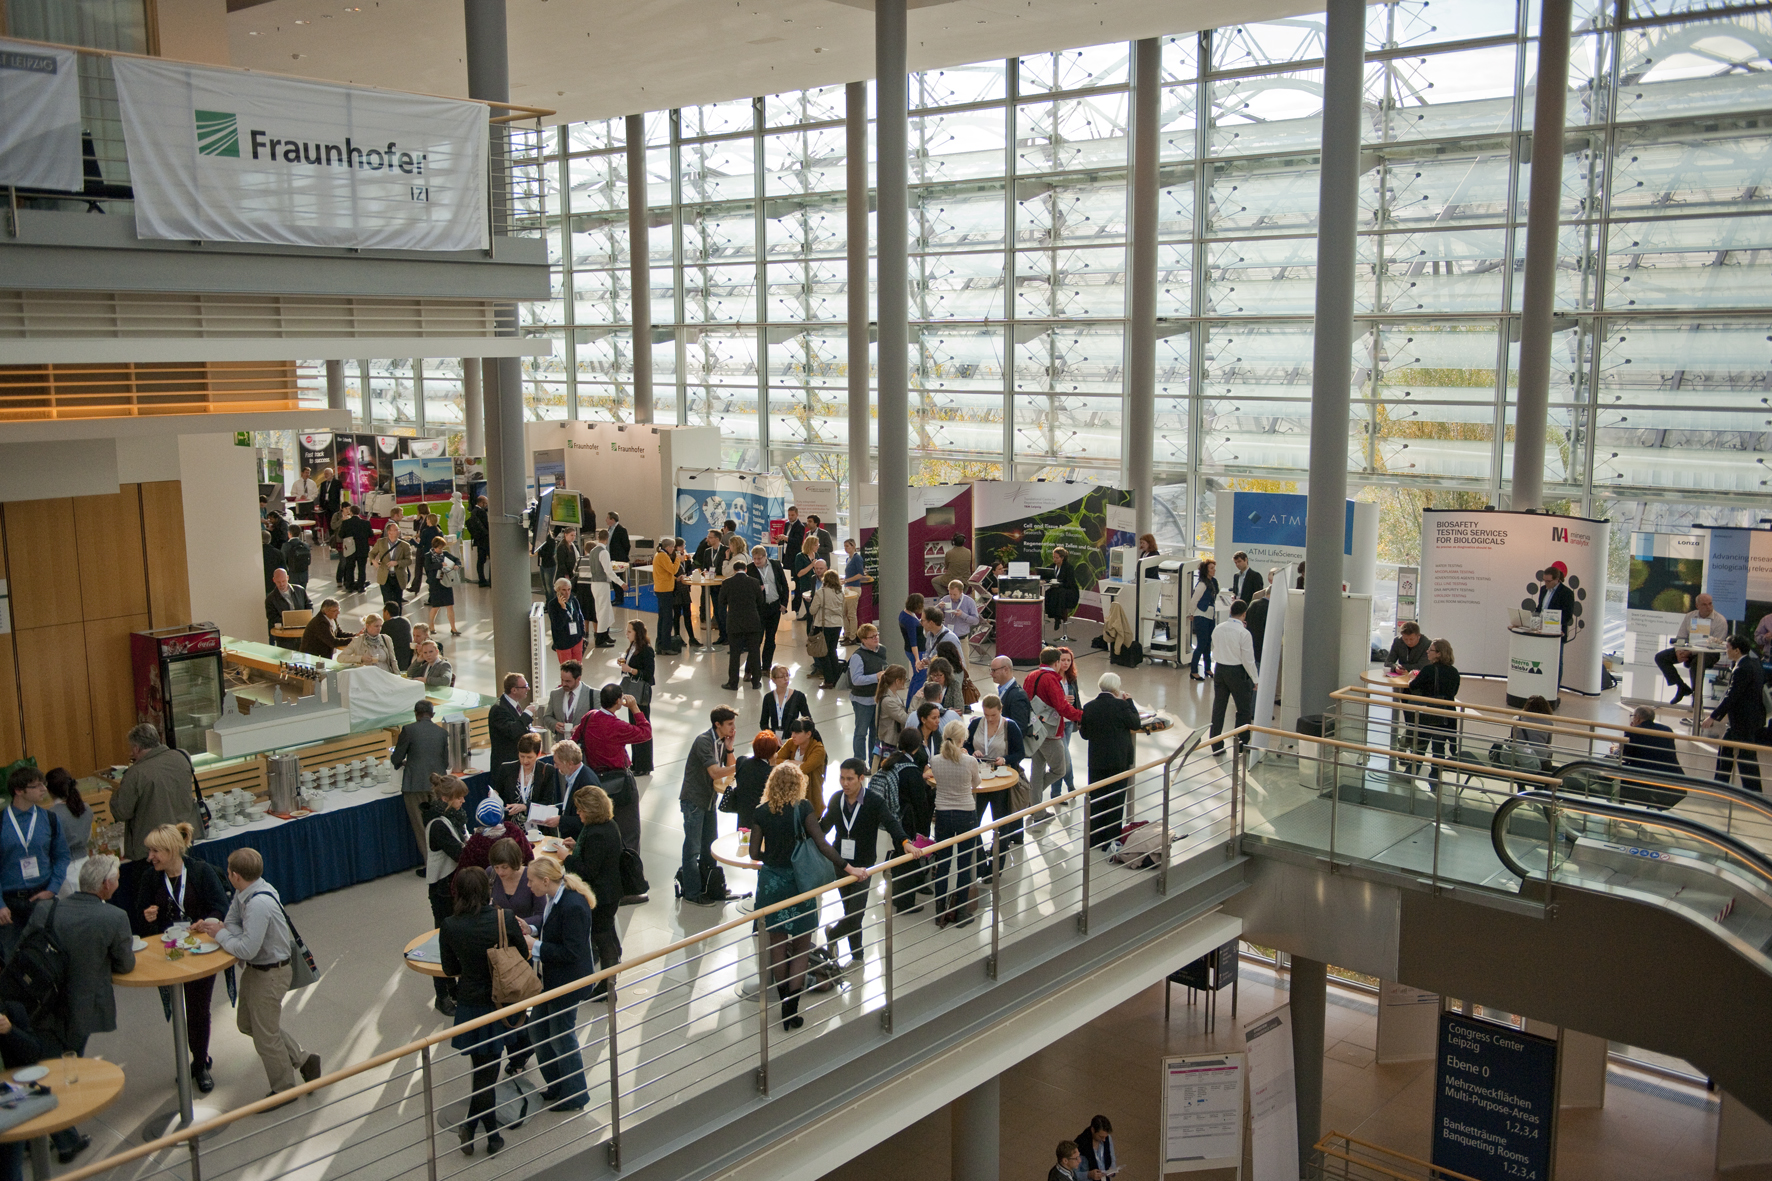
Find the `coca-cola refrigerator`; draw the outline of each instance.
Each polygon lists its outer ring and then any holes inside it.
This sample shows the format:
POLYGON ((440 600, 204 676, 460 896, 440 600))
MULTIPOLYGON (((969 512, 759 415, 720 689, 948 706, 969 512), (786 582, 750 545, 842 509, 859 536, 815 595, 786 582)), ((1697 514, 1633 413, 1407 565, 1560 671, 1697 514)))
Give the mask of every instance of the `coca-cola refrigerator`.
POLYGON ((166 745, 195 755, 207 752, 207 733, 221 713, 223 698, 223 660, 220 631, 211 623, 195 623, 130 633, 137 722, 155 725, 166 745))

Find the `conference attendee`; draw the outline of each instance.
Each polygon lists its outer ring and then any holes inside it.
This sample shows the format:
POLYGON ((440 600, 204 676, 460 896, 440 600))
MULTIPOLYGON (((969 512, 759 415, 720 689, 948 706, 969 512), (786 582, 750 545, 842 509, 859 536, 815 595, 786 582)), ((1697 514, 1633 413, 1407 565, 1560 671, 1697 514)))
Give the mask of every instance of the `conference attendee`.
MULTIPOLYGON (((936 653, 941 644, 946 643, 952 644, 957 650, 961 645, 960 636, 947 625, 945 612, 939 603, 927 605, 923 610, 921 626, 925 634, 924 651, 928 653, 936 653)), ((964 664, 963 660, 955 669, 963 669, 964 664)))
POLYGON ((228 856, 228 878, 235 891, 224 921, 206 920, 195 923, 192 928, 210 936, 244 965, 238 984, 237 1029, 252 1039, 265 1070, 272 1095, 295 1087, 297 1071, 305 1082, 321 1076, 321 1057, 303 1050, 296 1038, 282 1026, 282 1002, 292 982, 292 957, 297 953, 288 917, 275 887, 263 880, 263 859, 257 850, 243 846, 228 856))
POLYGON ((54 767, 44 776, 48 797, 44 805, 56 819, 68 848, 70 860, 58 896, 67 897, 77 889, 79 867, 87 857, 95 821, 95 813, 83 798, 74 776, 63 767, 54 767))
POLYGON ((124 855, 131 862, 142 860, 146 854, 145 835, 164 824, 188 823, 197 830, 202 823, 191 759, 183 752, 163 745, 159 732, 153 725, 139 724, 129 730, 126 740, 131 764, 109 802, 111 817, 125 824, 124 855))
POLYGON ((401 727, 390 758, 391 765, 401 772, 401 794, 418 849, 423 854, 428 848, 425 809, 431 799, 433 778, 449 774, 447 732, 434 722, 434 708, 429 701, 421 700, 413 706, 414 721, 401 727))
POLYGON ((880 674, 875 696, 875 712, 876 752, 888 752, 894 750, 909 720, 908 670, 902 665, 888 665, 880 674))
POLYGON ((531 805, 561 806, 564 802, 557 773, 551 765, 539 761, 545 741, 540 733, 528 732, 519 738, 514 759, 495 768, 493 774, 493 790, 503 803, 507 817, 522 823, 527 821, 531 805))
POLYGON ((793 606, 802 616, 806 601, 817 585, 813 568, 818 559, 817 538, 803 534, 789 561, 789 572, 793 580, 794 590, 793 606))
POLYGON ((562 739, 552 744, 551 751, 555 770, 559 778, 561 798, 568 803, 562 807, 557 823, 558 836, 570 839, 578 835, 581 825, 576 808, 571 804, 580 788, 600 784, 596 774, 584 764, 582 750, 571 739, 562 739))
POLYGON ((313 477, 312 469, 304 467, 300 471, 298 478, 292 483, 289 492, 289 498, 295 502, 297 519, 309 519, 319 494, 318 486, 313 477))
POLYGON ((1202 681, 1212 675, 1211 640, 1216 621, 1216 603, 1219 592, 1219 584, 1215 575, 1216 563, 1211 559, 1205 559, 1197 570, 1195 584, 1190 602, 1189 615, 1194 645, 1189 671, 1190 681, 1202 681), (1202 660, 1206 663, 1204 677, 1199 673, 1199 666, 1202 660))
POLYGON ((652 562, 652 583, 657 613, 657 634, 660 645, 668 651, 676 645, 678 634, 676 623, 675 590, 679 562, 674 538, 662 538, 659 543, 652 562))
POLYGON ((852 754, 855 759, 867 763, 876 738, 876 696, 879 680, 887 665, 887 654, 881 650, 879 630, 874 624, 864 624, 857 629, 856 638, 858 642, 847 663, 851 686, 851 703, 854 719, 852 754))
POLYGON ((336 599, 328 598, 322 601, 319 613, 312 617, 304 627, 300 643, 300 651, 308 655, 329 659, 334 658, 339 650, 349 645, 353 635, 342 630, 338 622, 341 607, 336 599))
POLYGON ((760 729, 784 734, 797 718, 810 715, 811 711, 804 692, 791 688, 791 674, 787 666, 777 664, 770 669, 770 690, 764 696, 758 725, 760 729))
POLYGON ((728 675, 723 688, 729 691, 737 690, 741 661, 747 661, 746 674, 749 687, 760 689, 763 672, 759 651, 762 642, 763 616, 766 608, 762 580, 751 576, 748 558, 739 558, 730 567, 731 571, 721 589, 721 598, 724 608, 724 632, 729 646, 728 675))
MULTIPOLYGON (((1135 564, 1149 558, 1158 556, 1160 552, 1159 546, 1154 534, 1148 533, 1139 534, 1136 545, 1135 564)), ((1152 579, 1160 577, 1160 571, 1153 565, 1145 570, 1144 577, 1152 579)))
POLYGON ((928 637, 922 626, 922 615, 925 605, 925 599, 921 594, 913 593, 908 595, 901 610, 896 618, 911 674, 910 691, 914 696, 921 688, 926 676, 925 670, 930 652, 925 646, 928 637))
POLYGON ((1256 661, 1259 669, 1262 657, 1268 623, 1271 600, 1270 590, 1266 588, 1255 593, 1254 601, 1249 603, 1245 618, 1245 624, 1250 632, 1256 661))
MULTIPOLYGON (((490 877, 483 869, 472 867, 459 870, 454 880, 455 901, 452 913, 439 928, 439 951, 443 971, 457 980, 455 1022, 459 1025, 494 1012, 492 972, 488 952, 502 944, 527 949, 530 940, 515 915, 492 907, 490 877)), ((467 1119, 456 1131, 463 1155, 472 1156, 478 1127, 484 1125, 486 1153, 495 1154, 504 1147, 494 1090, 498 1077, 498 1064, 506 1048, 507 1026, 497 1021, 453 1036, 450 1045, 469 1057, 472 1069, 467 1119)))
MULTIPOLYGON (((1235 702, 1235 726, 1245 726, 1253 721, 1256 682, 1258 678, 1258 665, 1252 638, 1244 622, 1247 608, 1243 600, 1234 600, 1230 607, 1229 617, 1214 629, 1212 641, 1212 659, 1217 668, 1209 734, 1214 756, 1223 753, 1223 743, 1216 740, 1223 731, 1227 704, 1235 702)), ((1236 738, 1238 751, 1248 748, 1248 735, 1246 731, 1236 738)))
MULTIPOLYGON (((61 950, 66 974, 62 1002, 39 1015, 33 1032, 54 1053, 82 1055, 90 1035, 117 1029, 113 976, 130 973, 135 966, 130 919, 124 907, 109 904, 119 885, 119 862, 114 856, 99 854, 89 857, 81 869, 78 891, 62 903, 38 908, 31 917, 31 926, 43 928, 53 916, 55 941, 61 950)), ((69 1163, 90 1145, 90 1139, 71 1127, 50 1137, 61 1162, 69 1163)))
POLYGON ((813 630, 821 633, 825 646, 825 653, 814 661, 824 678, 821 688, 828 691, 834 689, 841 674, 841 665, 838 653, 844 618, 844 595, 840 580, 834 571, 825 571, 818 586, 813 590, 808 601, 809 637, 813 630))
MULTIPOLYGON (((0 1002, 0 1063, 9 1071, 36 1066, 54 1054, 50 1045, 33 1030, 28 1010, 18 1001, 0 1002)), ((24 1160, 27 1145, 20 1141, 8 1141, 0 1145, 0 1177, 7 1181, 24 1181, 24 1160)), ((90 1139, 71 1129, 67 1132, 51 1134, 51 1144, 70 1139, 70 1151, 62 1156, 62 1163, 69 1163, 91 1143, 90 1139)))
POLYGON ((625 563, 631 559, 631 543, 628 531, 620 522, 619 514, 613 510, 605 513, 606 531, 608 535, 606 544, 613 561, 625 563))
POLYGON ((1556 560, 1540 573, 1540 587, 1537 597, 1537 611, 1541 614, 1548 610, 1559 610, 1562 642, 1568 644, 1575 621, 1576 600, 1574 594, 1566 584, 1568 573, 1566 564, 1556 560))
POLYGON ((786 525, 779 551, 786 556, 800 553, 805 537, 805 524, 800 518, 797 506, 789 505, 786 509, 786 525))
POLYGON ((452 665, 441 656, 440 647, 436 641, 427 639, 418 643, 416 653, 405 674, 406 678, 423 682, 427 690, 451 688, 455 679, 452 665))
POLYGON ((592 541, 587 542, 581 579, 588 582, 594 602, 595 647, 615 647, 615 619, 611 596, 611 587, 618 577, 613 568, 613 561, 608 547, 609 535, 607 530, 599 530, 592 541))
POLYGON ((736 712, 725 706, 716 706, 710 713, 710 727, 693 740, 687 758, 678 802, 683 819, 684 834, 678 879, 683 902, 700 905, 718 904, 726 900, 723 871, 717 884, 713 878, 717 866, 711 850, 718 833, 717 801, 724 782, 736 773, 736 712))
POLYGON ((807 781, 809 798, 823 799, 823 785, 828 766, 828 752, 811 717, 805 716, 796 720, 782 736, 780 748, 772 758, 775 764, 791 763, 801 768, 807 781))
POLYGON ((461 570, 461 562, 447 550, 447 541, 440 535, 432 538, 429 549, 424 559, 425 580, 428 585, 427 606, 429 611, 427 626, 435 627, 437 612, 442 609, 446 612, 452 635, 460 635, 455 614, 454 588, 450 583, 450 570, 461 570))
MULTIPOLYGON (((195 836, 191 824, 162 825, 146 836, 150 872, 138 877, 132 911, 139 921, 138 931, 145 937, 157 936, 175 924, 224 918, 229 904, 229 892, 217 870, 200 858, 187 858, 195 836)), ((206 1094, 214 1089, 210 1053, 212 997, 216 977, 212 975, 183 983, 191 1078, 199 1091, 206 1094)))
MULTIPOLYGON (((464 806, 468 792, 467 784, 457 776, 438 774, 431 778, 431 801, 425 810, 425 875, 428 901, 433 922, 439 927, 453 911, 452 880, 471 832, 471 825, 464 806)), ((446 1017, 455 1013, 455 982, 446 976, 433 979, 436 1009, 446 1017)))
POLYGON ((1092 1181, 1105 1181, 1119 1170, 1121 1163, 1115 1151, 1112 1136, 1112 1124, 1105 1115, 1096 1115, 1075 1141, 1080 1153, 1084 1172, 1080 1175, 1092 1181))
POLYGON ((831 533, 824 525, 819 515, 810 513, 807 519, 807 535, 816 538, 819 558, 829 564, 835 548, 834 540, 831 533))
POLYGON ((286 641, 274 636, 275 629, 281 627, 284 611, 312 610, 312 603, 304 586, 295 584, 286 569, 276 569, 272 576, 272 589, 265 597, 265 612, 272 643, 287 647, 286 641))
POLYGON ((934 605, 942 611, 945 627, 962 641, 981 623, 981 613, 978 603, 965 593, 965 584, 956 578, 947 584, 947 595, 934 605))
POLYGON ((340 510, 342 495, 342 485, 332 467, 321 470, 318 483, 318 491, 314 508, 315 518, 319 536, 323 539, 327 538, 340 510))
MULTIPOLYGON (((937 845, 976 828, 975 792, 983 779, 979 761, 965 749, 967 737, 965 726, 957 720, 946 723, 941 730, 941 745, 929 764, 935 785, 934 839, 937 845)), ((968 898, 972 874, 972 864, 979 838, 972 836, 935 852, 931 870, 937 909, 936 927, 965 926, 973 920, 968 898), (950 860, 955 862, 952 888, 948 887, 950 860)))
POLYGON ((400 675, 400 669, 393 645, 383 633, 383 621, 381 616, 371 613, 364 617, 363 628, 334 658, 343 663, 363 667, 377 667, 393 675, 400 675))
POLYGON ((280 542, 274 542, 271 532, 265 531, 261 533, 261 561, 264 579, 264 590, 268 595, 273 587, 273 574, 282 567, 284 560, 280 542))
POLYGON ((1399 625, 1398 634, 1393 640, 1385 661, 1386 668, 1394 674, 1412 674, 1427 666, 1429 642, 1421 632, 1418 624, 1412 621, 1406 621, 1399 625))
MULTIPOLYGON (((971 720, 968 727, 967 748, 992 775, 1008 770, 1014 771, 1018 777, 1023 774, 1022 764, 1026 756, 1020 728, 1004 715, 1001 698, 994 693, 981 698, 981 716, 971 720)), ((982 825, 988 809, 993 820, 1000 820, 1016 811, 1011 789, 1005 789, 976 795, 977 824, 982 825)), ((993 841, 993 854, 1021 842, 1023 833, 1022 821, 1017 820, 997 828, 993 841)))
POLYGON ((1552 741, 1553 709, 1543 696, 1535 694, 1528 698, 1517 721, 1511 726, 1507 740, 1513 767, 1535 774, 1549 774, 1552 766, 1552 741))
MULTIPOLYGON (((626 648, 617 661, 617 667, 622 674, 624 687, 637 687, 636 697, 642 711, 651 714, 652 691, 656 683, 656 655, 645 623, 639 619, 630 619, 625 626, 626 648)), ((653 768, 653 743, 648 742, 632 744, 632 769, 635 776, 651 774, 653 768)))
POLYGON ((989 666, 989 675, 1001 704, 1005 716, 1015 723, 1025 739, 1031 715, 1031 703, 1025 691, 1016 679, 1012 660, 1006 656, 997 656, 992 659, 989 666))
MULTIPOLYGON (((632 767, 631 744, 651 742, 653 735, 650 722, 634 697, 622 693, 620 685, 605 684, 600 691, 598 708, 586 714, 574 730, 573 739, 583 750, 586 764, 592 768, 610 799, 625 848, 640 858, 641 823, 638 786, 632 767), (624 721, 613 712, 618 708, 626 711, 630 720, 624 721)), ((645 891, 623 897, 622 902, 647 900, 645 891)))
POLYGON ((402 538, 399 524, 390 521, 384 528, 382 535, 373 542, 368 557, 376 585, 381 587, 383 601, 403 601, 406 592, 405 588, 413 579, 415 567, 415 548, 402 538))
POLYGON ((350 504, 343 507, 341 520, 336 530, 341 556, 336 575, 336 582, 340 593, 358 593, 368 588, 368 556, 376 538, 371 525, 359 506, 350 504))
POLYGON ((1694 690, 1694 685, 1688 684, 1677 668, 1678 663, 1697 668, 1693 677, 1694 684, 1702 683, 1705 672, 1722 658, 1721 649, 1710 652, 1678 651, 1689 642, 1694 630, 1694 621, 1703 621, 1703 631, 1714 644, 1730 633, 1729 621, 1715 610, 1713 596, 1702 592, 1695 600, 1695 608, 1684 616, 1677 630, 1673 646, 1657 653, 1654 660, 1669 685, 1676 689, 1670 704, 1677 705, 1694 690))
MULTIPOLYGON (((533 933, 535 920, 540 916, 541 902, 530 889, 524 869, 534 858, 526 860, 523 851, 514 840, 507 838, 494 842, 488 853, 487 869, 493 905, 515 914, 529 932, 533 933)), ((509 1073, 521 1073, 528 1061, 528 1040, 524 1039, 522 1051, 512 1052, 509 1073)))
POLYGON ((482 588, 491 586, 488 576, 489 550, 489 517, 487 496, 476 497, 475 506, 468 515, 466 530, 476 552, 476 583, 482 588))
POLYGON ((1253 596, 1264 586, 1261 574, 1251 566, 1246 552, 1239 550, 1232 555, 1234 570, 1229 579, 1227 587, 1233 600, 1240 600, 1247 604, 1253 601, 1253 596))
MULTIPOLYGON (((625 852, 620 831, 613 819, 613 807, 606 792, 599 785, 591 784, 579 789, 573 796, 573 808, 580 827, 562 867, 579 875, 592 888, 595 899, 592 914, 591 941, 598 964, 604 969, 621 962, 622 950, 616 923, 623 888, 620 864, 625 852)), ((592 992, 592 1000, 606 995, 606 986, 599 985, 592 992)))
POLYGON ((1022 687, 1030 703, 1030 725, 1044 735, 1031 752, 1030 778, 1035 800, 1043 798, 1050 784, 1053 798, 1058 795, 1057 785, 1069 768, 1068 746, 1069 727, 1082 720, 1082 711, 1071 701, 1065 678, 1057 669, 1062 652, 1057 647, 1048 647, 1041 650, 1039 666, 1024 679, 1022 687))
MULTIPOLYGON (((0 910, 0 925, 22 927, 31 917, 39 902, 56 900, 62 887, 72 858, 58 819, 44 804, 48 797, 46 778, 34 765, 26 764, 14 768, 8 778, 9 798, 5 823, 0 825, 0 891, 5 905, 0 910)), ((9 953, 17 934, 14 930, 5 941, 9 953)))
MULTIPOLYGON (((1433 706, 1443 712, 1456 711, 1456 698, 1461 678, 1454 665, 1454 654, 1451 644, 1446 639, 1435 639, 1428 644, 1429 663, 1414 676, 1405 692, 1409 696, 1430 699, 1433 706)), ((1417 729, 1417 740, 1422 751, 1438 757, 1456 756, 1456 718, 1411 710, 1407 717, 1417 729)), ((1436 791, 1442 768, 1436 763, 1429 766, 1428 777, 1436 791)))
POLYGON ((947 657, 937 655, 929 661, 927 669, 927 680, 924 687, 924 697, 939 701, 944 710, 959 714, 966 710, 961 679, 947 657), (939 688, 939 695, 931 697, 932 691, 939 688))
POLYGON ((446 651, 442 642, 433 635, 430 627, 421 621, 411 625, 413 644, 415 652, 427 642, 435 642, 437 650, 439 656, 446 656, 446 651))
POLYGON ((582 683, 582 665, 579 660, 569 659, 561 663, 559 685, 550 691, 545 707, 535 719, 535 724, 556 740, 569 735, 588 711, 595 707, 596 692, 582 683))
MULTIPOLYGON (((1079 731, 1087 744, 1087 783, 1097 783, 1129 771, 1136 765, 1136 737, 1143 727, 1139 712, 1130 694, 1123 691, 1118 673, 1105 673, 1098 680, 1098 694, 1083 706, 1079 731)), ((1122 779, 1112 785, 1095 789, 1090 801, 1090 844, 1103 849, 1120 835, 1128 780, 1122 779)))
POLYGON ((1081 1154, 1077 1143, 1067 1140, 1058 1143, 1056 1147, 1056 1163, 1049 1171, 1047 1181, 1087 1181, 1088 1173, 1081 1171, 1081 1154))
POLYGON ((773 764, 773 758, 781 746, 775 732, 764 730, 755 735, 750 744, 750 754, 742 756, 737 760, 730 806, 736 818, 738 828, 750 829, 755 811, 762 803, 764 788, 773 764))
POLYGON ((973 550, 964 534, 956 533, 951 539, 951 544, 945 552, 943 574, 938 584, 945 587, 956 581, 963 585, 973 571, 975 562, 973 550))
POLYGON ((474 809, 474 825, 457 858, 457 870, 472 867, 490 872, 490 853, 493 846, 504 839, 514 841, 522 852, 525 864, 534 854, 522 823, 506 815, 503 803, 495 793, 480 800, 474 809))
POLYGON ((1638 706, 1633 711, 1630 727, 1652 733, 1628 733, 1617 751, 1624 766, 1659 774, 1684 775, 1671 728, 1659 722, 1654 707, 1638 706))
MULTIPOLYGON (((806 778, 798 766, 790 763, 776 765, 766 781, 763 805, 754 813, 750 849, 752 857, 762 863, 758 871, 755 909, 761 911, 801 894, 794 869, 793 856, 801 841, 809 841, 838 874, 864 881, 871 871, 846 862, 826 840, 817 822, 821 810, 808 800, 806 778)), ((772 981, 777 987, 784 1030, 791 1031, 805 1025, 798 1012, 813 931, 818 925, 819 900, 809 899, 768 915, 764 920, 768 965, 764 988, 772 981)))
POLYGON ((562 663, 581 661, 589 628, 581 606, 573 593, 572 582, 558 577, 554 583, 554 592, 543 608, 549 625, 551 645, 556 657, 562 663))
POLYGON ((491 750, 490 766, 495 769, 516 758, 518 740, 531 729, 534 710, 528 703, 530 688, 528 681, 521 673, 511 672, 503 677, 500 697, 488 710, 488 726, 491 750))
POLYGON ((381 627, 382 635, 386 637, 393 650, 395 664, 398 672, 403 674, 410 668, 414 655, 414 626, 403 616, 402 605, 398 603, 384 603, 381 627))
POLYGON ((865 558, 854 538, 846 538, 843 543, 845 555, 842 581, 845 588, 860 586, 868 581, 865 569, 865 558))
MULTIPOLYGON (((1708 718, 1712 724, 1726 720, 1724 742, 1761 743, 1767 716, 1763 692, 1764 674, 1752 640, 1744 635, 1730 635, 1726 644, 1732 667, 1727 694, 1708 718)), ((1738 747, 1718 746, 1714 777, 1717 782, 1728 784, 1738 761, 1742 787, 1755 793, 1762 790, 1758 753, 1752 746, 1738 747)))
MULTIPOLYGON (((528 887, 542 904, 531 945, 534 957, 540 963, 542 989, 551 991, 587 977, 597 971, 591 941, 595 895, 583 879, 547 858, 538 858, 527 866, 528 887)), ((528 1034, 546 1085, 540 1096, 552 1112, 581 1111, 589 1102, 583 1063, 575 1031, 578 1006, 587 994, 581 990, 539 1003, 531 1010, 528 1034)))
POLYGON ((1066 549, 1062 546, 1053 548, 1053 566, 1040 570, 1047 583, 1044 596, 1044 614, 1050 619, 1061 636, 1066 623, 1080 601, 1080 589, 1077 570, 1066 549))
POLYGON ((763 590, 763 603, 760 609, 762 629, 760 656, 763 668, 770 668, 774 661, 779 624, 791 598, 789 581, 779 559, 769 557, 764 547, 755 545, 750 552, 750 575, 761 583, 763 590))
POLYGON ((302 530, 292 534, 282 546, 283 566, 287 572, 292 583, 305 588, 309 578, 312 560, 312 541, 313 535, 311 530, 302 530))
MULTIPOLYGON (((879 831, 884 828, 892 842, 889 858, 918 850, 880 794, 863 791, 867 783, 867 765, 861 759, 846 759, 839 766, 840 792, 832 796, 817 823, 844 862, 866 867, 875 865, 879 831)), ((846 938, 850 949, 849 967, 857 966, 864 959, 862 926, 870 889, 865 881, 849 880, 838 886, 845 917, 825 927, 825 941, 834 961, 841 942, 846 938)))
POLYGON ((945 659, 937 658, 930 662, 929 677, 922 690, 921 699, 924 703, 936 707, 940 715, 938 730, 944 728, 949 721, 964 721, 961 710, 947 704, 946 698, 950 689, 948 673, 950 667, 945 659))

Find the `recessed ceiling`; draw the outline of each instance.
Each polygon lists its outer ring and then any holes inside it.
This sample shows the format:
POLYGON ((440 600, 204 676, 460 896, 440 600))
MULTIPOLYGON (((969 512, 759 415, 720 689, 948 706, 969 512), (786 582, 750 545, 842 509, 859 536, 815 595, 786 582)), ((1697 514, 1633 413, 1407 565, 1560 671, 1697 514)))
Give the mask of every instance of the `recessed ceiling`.
MULTIPOLYGON (((558 111, 552 122, 609 117, 853 81, 874 75, 872 0, 509 0, 507 9, 512 101, 558 111)), ((466 96, 465 42, 461 6, 441 0, 267 0, 229 13, 228 30, 232 64, 282 73, 452 96, 466 96)), ((1206 0, 910 0, 908 56, 912 71, 1153 36, 1322 10, 1320 0, 1243 0, 1232 9, 1206 0)))

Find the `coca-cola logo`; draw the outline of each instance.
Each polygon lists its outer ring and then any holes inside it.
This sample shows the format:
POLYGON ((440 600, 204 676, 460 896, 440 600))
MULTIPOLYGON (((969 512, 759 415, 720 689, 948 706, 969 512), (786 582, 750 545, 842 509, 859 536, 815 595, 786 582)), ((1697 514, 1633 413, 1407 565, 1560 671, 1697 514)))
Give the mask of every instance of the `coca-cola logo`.
POLYGON ((196 654, 220 650, 220 637, 212 632, 179 637, 163 638, 160 642, 162 655, 170 657, 196 654))

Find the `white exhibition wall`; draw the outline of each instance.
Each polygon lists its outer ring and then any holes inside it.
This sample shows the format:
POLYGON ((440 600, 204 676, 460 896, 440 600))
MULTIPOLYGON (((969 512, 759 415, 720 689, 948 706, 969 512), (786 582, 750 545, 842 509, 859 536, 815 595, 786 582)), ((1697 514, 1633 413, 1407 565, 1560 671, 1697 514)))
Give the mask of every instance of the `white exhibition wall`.
POLYGON ((534 495, 536 452, 563 451, 566 486, 587 496, 602 525, 602 513, 617 511, 630 535, 655 539, 678 534, 674 518, 674 478, 677 467, 718 467, 720 451, 719 427, 709 426, 682 427, 578 421, 551 421, 526 423, 525 465, 530 495, 534 495))

